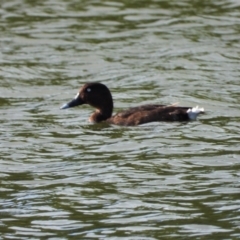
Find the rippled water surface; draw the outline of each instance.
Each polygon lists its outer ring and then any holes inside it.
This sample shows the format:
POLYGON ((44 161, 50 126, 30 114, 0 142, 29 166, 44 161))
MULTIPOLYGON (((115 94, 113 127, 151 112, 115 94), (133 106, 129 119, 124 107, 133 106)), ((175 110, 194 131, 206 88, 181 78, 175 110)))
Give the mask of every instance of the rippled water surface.
POLYGON ((0 148, 0 195, 0 239, 177 239, 240 239, 240 106, 240 4, 238 0, 129 1, 64 1, 50 0, 40 1, 20 0, 6 1, 0 2, 0 48, 0 111, 1 117, 0 148), (99 81, 109 86, 114 97, 115 111, 146 103, 159 103, 168 104, 178 102, 182 105, 205 107, 206 113, 198 121, 186 123, 152 123, 134 127, 122 127, 103 124, 89 124, 87 120, 92 110, 88 105, 63 111, 58 107, 73 98, 81 85, 89 81, 99 81))

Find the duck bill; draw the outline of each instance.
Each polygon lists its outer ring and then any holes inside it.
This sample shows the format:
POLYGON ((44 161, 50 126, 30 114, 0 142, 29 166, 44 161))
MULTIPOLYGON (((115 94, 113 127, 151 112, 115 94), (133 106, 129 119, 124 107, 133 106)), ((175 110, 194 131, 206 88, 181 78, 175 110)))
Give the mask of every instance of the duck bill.
POLYGON ((74 99, 71 101, 61 106, 60 109, 65 109, 73 107, 84 104, 85 103, 81 98, 78 98, 74 99))

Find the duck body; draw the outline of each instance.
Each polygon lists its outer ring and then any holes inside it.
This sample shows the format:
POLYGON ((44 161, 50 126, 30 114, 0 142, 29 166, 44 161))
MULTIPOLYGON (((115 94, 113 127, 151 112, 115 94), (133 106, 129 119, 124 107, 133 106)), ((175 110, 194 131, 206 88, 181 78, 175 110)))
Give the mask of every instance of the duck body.
POLYGON ((150 105, 143 105, 138 107, 134 107, 124 111, 118 113, 112 116, 113 106, 113 101, 112 96, 110 91, 104 84, 100 83, 86 83, 79 91, 73 100, 68 103, 63 105, 61 109, 69 108, 84 104, 88 104, 96 108, 96 111, 90 116, 89 120, 96 123, 104 121, 113 124, 127 126, 133 126, 151 122, 162 121, 184 121, 195 120, 199 114, 204 112, 204 108, 193 107, 195 108, 187 107, 182 107, 174 105, 160 105, 156 104, 150 105))
POLYGON ((163 121, 188 121, 189 117, 186 111, 190 108, 172 106, 158 105, 142 105, 144 106, 134 107, 129 109, 125 111, 118 113, 112 117, 106 120, 108 122, 112 124, 123 125, 138 125, 150 122, 163 121))

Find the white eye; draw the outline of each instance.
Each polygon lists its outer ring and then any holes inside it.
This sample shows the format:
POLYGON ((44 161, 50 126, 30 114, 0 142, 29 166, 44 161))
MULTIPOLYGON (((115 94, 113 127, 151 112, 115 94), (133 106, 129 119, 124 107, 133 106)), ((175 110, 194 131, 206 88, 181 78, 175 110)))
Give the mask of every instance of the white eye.
POLYGON ((91 92, 91 88, 87 88, 87 90, 86 88, 87 92, 91 92))

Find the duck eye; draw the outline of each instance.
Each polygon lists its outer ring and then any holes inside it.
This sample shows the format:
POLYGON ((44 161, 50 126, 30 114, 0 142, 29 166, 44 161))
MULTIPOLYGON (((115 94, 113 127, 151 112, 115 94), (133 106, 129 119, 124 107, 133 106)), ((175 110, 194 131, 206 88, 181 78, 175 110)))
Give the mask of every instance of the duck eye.
POLYGON ((86 90, 87 92, 91 92, 91 88, 87 88, 86 90))

